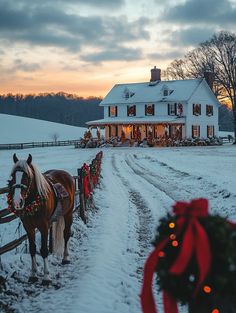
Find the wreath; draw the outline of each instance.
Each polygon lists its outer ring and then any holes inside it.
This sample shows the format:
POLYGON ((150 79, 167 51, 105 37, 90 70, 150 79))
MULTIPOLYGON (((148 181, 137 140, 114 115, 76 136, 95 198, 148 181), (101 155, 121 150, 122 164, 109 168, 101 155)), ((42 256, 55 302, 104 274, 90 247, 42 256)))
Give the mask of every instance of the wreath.
MULTIPOLYGON (((155 238, 153 242, 155 248, 147 260, 145 265, 144 274, 144 280, 141 298, 143 312, 156 312, 154 300, 152 294, 151 285, 154 272, 156 272, 158 289, 163 292, 165 312, 178 312, 176 302, 183 304, 188 304, 197 299, 203 304, 209 305, 209 297, 216 299, 222 297, 222 294, 226 295, 229 301, 234 299, 236 292, 236 226, 219 215, 208 215, 208 201, 205 199, 194 199, 190 203, 184 202, 177 202, 174 206, 173 215, 169 214, 160 221, 155 238), (171 311, 167 310, 172 307, 171 311)), ((212 311, 218 312, 216 307, 212 304, 212 311)))
POLYGON ((35 197, 35 200, 33 201, 22 209, 23 210, 16 210, 13 203, 12 195, 10 194, 7 195, 8 210, 12 213, 20 217, 30 216, 34 216, 45 202, 46 201, 44 197, 42 197, 38 192, 35 197))

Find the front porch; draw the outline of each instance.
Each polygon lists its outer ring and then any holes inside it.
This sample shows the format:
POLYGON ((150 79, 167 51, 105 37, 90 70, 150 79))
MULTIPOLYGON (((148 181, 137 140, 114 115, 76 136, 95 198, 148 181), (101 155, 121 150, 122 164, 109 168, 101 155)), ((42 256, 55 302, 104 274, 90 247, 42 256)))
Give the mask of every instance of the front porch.
POLYGON ((168 139, 168 138, 177 139, 181 140, 185 135, 185 125, 181 123, 172 124, 166 123, 158 124, 132 124, 126 125, 118 124, 105 125, 105 139, 108 140, 114 137, 117 137, 124 140, 125 139, 137 141, 142 141, 146 139, 159 139, 163 138, 168 139))

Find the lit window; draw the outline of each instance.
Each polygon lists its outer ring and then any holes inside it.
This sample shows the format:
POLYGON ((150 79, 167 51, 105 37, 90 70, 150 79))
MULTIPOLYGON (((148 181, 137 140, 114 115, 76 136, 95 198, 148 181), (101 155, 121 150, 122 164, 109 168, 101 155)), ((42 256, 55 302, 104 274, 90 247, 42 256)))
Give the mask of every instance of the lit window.
POLYGON ((127 116, 136 116, 136 106, 134 105, 128 105, 127 108, 127 116))
POLYGON ((193 115, 197 115, 195 116, 201 115, 201 104, 193 104, 193 115))
POLYGON ((214 126, 212 125, 208 125, 207 128, 207 137, 210 138, 214 137, 214 126))
POLYGON ((109 116, 112 117, 116 117, 117 115, 117 106, 110 106, 109 109, 109 116))
POLYGON ((192 137, 195 138, 199 138, 200 136, 200 126, 198 125, 192 125, 192 137))
POLYGON ((212 116, 213 114, 213 106, 211 105, 206 105, 206 115, 208 116, 212 116))
POLYGON ((145 105, 145 115, 148 116, 153 116, 154 114, 154 104, 147 104, 149 105, 145 105))

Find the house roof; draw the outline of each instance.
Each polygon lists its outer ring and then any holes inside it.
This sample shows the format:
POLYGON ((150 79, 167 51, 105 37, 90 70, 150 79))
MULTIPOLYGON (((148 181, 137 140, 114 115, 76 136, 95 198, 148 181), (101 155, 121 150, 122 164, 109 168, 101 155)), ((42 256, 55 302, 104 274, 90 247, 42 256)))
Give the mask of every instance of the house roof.
POLYGON ((203 78, 199 78, 195 79, 181 80, 166 81, 162 81, 138 83, 118 84, 115 85, 101 102, 100 105, 124 104, 143 103, 156 102, 163 101, 161 102, 170 101, 187 101, 192 95, 197 88, 203 80, 203 78), (163 97, 163 92, 166 88, 168 91, 168 96, 163 97))
POLYGON ((98 120, 90 121, 85 123, 89 126, 93 126, 106 125, 111 124, 116 125, 121 124, 119 125, 139 124, 155 124, 160 123, 179 124, 183 124, 185 123, 185 119, 184 117, 180 118, 175 116, 146 116, 142 117, 116 117, 112 118, 110 117, 98 120))

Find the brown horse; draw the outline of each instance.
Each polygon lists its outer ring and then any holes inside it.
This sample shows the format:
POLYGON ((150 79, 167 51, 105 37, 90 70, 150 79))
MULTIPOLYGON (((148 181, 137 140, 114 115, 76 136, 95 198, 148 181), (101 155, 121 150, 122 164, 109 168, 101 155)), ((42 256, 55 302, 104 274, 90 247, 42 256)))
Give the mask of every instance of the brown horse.
MULTIPOLYGON (((9 209, 20 217, 29 239, 29 248, 32 260, 32 267, 29 281, 34 282, 38 280, 36 258, 35 229, 39 230, 41 234, 41 247, 40 251, 44 261, 44 271, 43 284, 47 284, 51 282, 48 267, 48 235, 51 224, 55 224, 55 232, 62 231, 64 225, 64 251, 62 263, 64 264, 69 263, 68 243, 71 233, 72 216, 74 204, 75 184, 72 176, 67 172, 60 170, 50 170, 42 174, 32 162, 32 157, 29 153, 28 160, 18 160, 16 153, 13 156, 14 165, 11 172, 11 179, 9 182, 9 188, 8 201, 9 209), (63 227, 61 222, 64 222, 63 227), (56 221, 56 223, 51 222, 56 221)), ((58 242, 55 244, 58 246, 58 242)))

